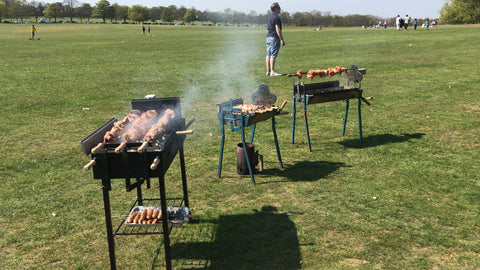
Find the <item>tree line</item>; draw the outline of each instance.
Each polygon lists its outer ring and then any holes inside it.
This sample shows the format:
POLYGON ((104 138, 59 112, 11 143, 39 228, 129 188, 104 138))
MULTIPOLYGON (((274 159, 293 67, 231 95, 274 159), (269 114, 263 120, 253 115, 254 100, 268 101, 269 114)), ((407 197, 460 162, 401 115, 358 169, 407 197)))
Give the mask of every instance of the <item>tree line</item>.
MULTIPOLYGON (((254 10, 248 13, 240 12, 230 9, 226 9, 222 12, 199 11, 194 8, 188 9, 182 6, 178 8, 174 5, 166 7, 161 6, 149 8, 141 5, 125 6, 116 3, 112 4, 107 0, 100 0, 95 6, 85 3, 81 3, 77 0, 66 0, 49 4, 36 1, 27 2, 26 0, 0 0, 0 23, 5 17, 21 21, 25 18, 34 18, 36 23, 40 17, 50 18, 56 23, 57 19, 68 18, 72 21, 77 18, 82 22, 91 18, 99 18, 106 22, 130 21, 137 22, 160 22, 171 23, 175 21, 181 21, 187 24, 197 21, 228 25, 265 24, 270 11, 263 14, 257 14, 254 10)), ((282 21, 285 25, 308 26, 365 26, 386 21, 388 25, 394 25, 395 18, 382 18, 377 16, 356 14, 343 16, 333 15, 329 12, 314 11, 308 12, 298 12, 291 14, 285 11, 280 14, 282 21)), ((446 2, 441 11, 440 23, 478 23, 480 19, 480 0, 451 0, 446 2)))

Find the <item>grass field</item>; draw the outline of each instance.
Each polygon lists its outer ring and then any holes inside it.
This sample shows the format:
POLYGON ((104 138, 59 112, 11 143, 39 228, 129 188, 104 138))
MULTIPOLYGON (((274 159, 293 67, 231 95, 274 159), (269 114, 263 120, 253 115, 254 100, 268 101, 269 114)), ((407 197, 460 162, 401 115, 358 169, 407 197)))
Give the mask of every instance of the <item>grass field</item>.
MULTIPOLYGON (((82 153, 79 141, 112 117, 121 118, 129 112, 131 100, 154 94, 158 97, 181 96, 183 118, 197 118, 192 127, 196 132, 185 140, 187 174, 192 212, 201 216, 172 233, 173 266, 179 269, 480 269, 479 166, 480 124, 479 26, 442 26, 430 30, 402 31, 387 29, 327 28, 319 32, 308 28, 285 28, 284 33, 287 45, 281 49, 276 70, 283 73, 356 64, 368 70, 362 83, 365 96, 373 96, 372 106, 362 106, 364 144, 359 144, 356 102, 352 102, 345 137, 341 136, 344 102, 309 105, 309 124, 313 151, 308 153, 302 116, 298 115, 295 145, 291 143, 292 115, 277 116, 277 130, 284 168, 279 170, 270 123, 258 123, 254 146, 265 158, 265 170, 255 175, 257 185, 251 185, 249 177, 236 175, 236 144, 240 142, 240 134, 227 132, 222 179, 217 178, 220 135, 215 102, 241 97, 247 101, 260 83, 266 83, 280 101, 287 100, 286 111, 291 112, 293 77, 265 77, 264 29, 185 26, 152 26, 152 36, 143 36, 138 25, 37 25, 37 40, 29 40, 29 25, 0 25, 0 120, 0 260, 2 269, 109 269, 101 183, 82 167, 91 159, 82 153)), ((162 269, 164 265, 162 236, 116 236, 117 265, 119 269, 162 269)), ((115 223, 134 201, 136 192, 126 192, 124 180, 114 180, 111 193, 115 223)), ((167 195, 177 195, 181 192, 180 170, 177 157, 167 173, 167 195)), ((154 180, 151 189, 144 190, 145 197, 159 193, 154 180)), ((333 77, 346 85, 346 76, 333 77)))

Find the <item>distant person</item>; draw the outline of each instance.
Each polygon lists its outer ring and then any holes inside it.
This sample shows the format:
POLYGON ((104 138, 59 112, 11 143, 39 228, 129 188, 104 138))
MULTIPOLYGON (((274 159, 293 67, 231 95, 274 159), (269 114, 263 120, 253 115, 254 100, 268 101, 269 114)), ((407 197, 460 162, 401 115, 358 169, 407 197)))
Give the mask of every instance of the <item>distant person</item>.
POLYGON ((429 19, 427 19, 425 25, 426 29, 429 30, 429 26, 430 24, 429 19))
POLYGON ((402 29, 401 28, 401 20, 400 15, 397 15, 396 20, 397 31, 398 30, 402 29))
POLYGON ((387 21, 384 21, 384 27, 386 30, 387 26, 387 21))
POLYGON ((34 25, 32 24, 31 28, 30 26, 31 36, 31 40, 35 40, 35 35, 36 29, 34 25))
POLYGON ((142 32, 144 36, 145 34, 145 27, 146 26, 142 25, 142 32))
POLYGON ((285 42, 283 38, 282 31, 282 24, 281 20, 279 16, 281 9, 277 1, 271 5, 271 9, 272 13, 268 16, 267 23, 268 32, 266 40, 266 44, 267 48, 266 57, 267 76, 282 76, 275 71, 275 64, 277 56, 281 46, 285 46, 285 42))
POLYGON ((373 22, 374 21, 370 20, 369 24, 372 29, 373 26, 373 22))
POLYGON ((150 35, 150 26, 148 26, 147 29, 147 34, 150 35))
POLYGON ((418 21, 416 17, 414 20, 414 30, 416 30, 417 29, 418 21))
POLYGON ((407 14, 404 19, 404 28, 406 31, 409 25, 410 20, 411 22, 411 16, 410 18, 407 14))

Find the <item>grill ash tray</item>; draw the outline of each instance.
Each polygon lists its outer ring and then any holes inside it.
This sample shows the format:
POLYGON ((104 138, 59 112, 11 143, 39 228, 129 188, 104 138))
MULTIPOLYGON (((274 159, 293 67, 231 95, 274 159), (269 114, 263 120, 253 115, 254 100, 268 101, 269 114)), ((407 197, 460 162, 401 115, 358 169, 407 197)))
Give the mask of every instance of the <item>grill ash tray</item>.
MULTIPOLYGON (((125 220, 125 224, 128 226, 136 226, 140 227, 157 226, 162 224, 162 212, 160 207, 154 206, 135 206, 130 212, 125 220)), ((186 222, 189 220, 186 216, 190 214, 189 207, 177 207, 169 206, 168 208, 167 206, 168 223, 174 226, 179 226, 186 222)))

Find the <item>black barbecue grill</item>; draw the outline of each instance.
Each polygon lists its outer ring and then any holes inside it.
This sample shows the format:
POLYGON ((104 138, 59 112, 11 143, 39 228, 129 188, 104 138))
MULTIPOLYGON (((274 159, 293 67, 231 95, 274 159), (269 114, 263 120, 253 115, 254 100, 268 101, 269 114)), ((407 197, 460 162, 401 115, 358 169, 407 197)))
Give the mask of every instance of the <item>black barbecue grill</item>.
POLYGON ((356 65, 353 65, 347 72, 348 84, 353 83, 353 87, 347 86, 340 86, 340 82, 338 80, 318 83, 305 84, 300 81, 300 76, 294 84, 293 91, 293 107, 292 138, 291 142, 294 143, 295 135, 296 113, 296 104, 297 102, 303 105, 307 139, 309 151, 311 152, 311 146, 307 114, 307 105, 327 102, 340 101, 346 100, 346 106, 342 132, 342 136, 344 136, 349 106, 349 99, 358 98, 358 108, 359 130, 360 142, 363 143, 361 115, 361 103, 362 101, 369 105, 371 104, 362 95, 363 91, 360 84, 366 71, 365 69, 358 69, 356 65))
POLYGON ((107 122, 94 132, 84 138, 81 142, 83 152, 93 159, 85 166, 85 170, 93 169, 94 179, 102 179, 102 184, 111 269, 116 269, 114 236, 119 235, 130 235, 163 234, 166 264, 166 269, 171 269, 170 244, 169 236, 174 221, 169 214, 172 207, 182 209, 188 214, 189 205, 183 145, 187 132, 186 130, 193 120, 186 125, 185 119, 181 117, 180 98, 153 98, 151 99, 132 100, 132 109, 144 112, 148 110, 156 110, 160 114, 168 109, 174 110, 176 116, 169 125, 169 129, 160 139, 147 143, 144 151, 138 151, 143 142, 129 142, 121 152, 115 151, 121 142, 111 143, 103 143, 103 137, 113 126, 117 120, 113 118, 107 122), (129 212, 140 206, 147 205, 157 208, 165 213, 157 223, 150 226, 129 226, 123 219, 114 232, 111 216, 109 193, 112 179, 124 179, 127 191, 137 189, 137 197, 129 212), (182 197, 174 198, 166 198, 165 191, 165 174, 175 158, 179 153, 183 191, 182 197), (142 185, 147 182, 147 188, 150 188, 150 180, 153 176, 159 179, 159 198, 143 198, 142 191, 142 185))

